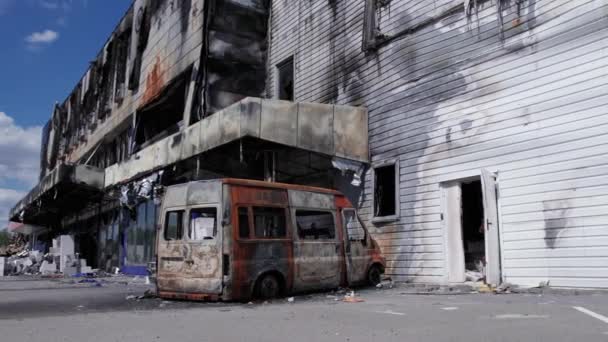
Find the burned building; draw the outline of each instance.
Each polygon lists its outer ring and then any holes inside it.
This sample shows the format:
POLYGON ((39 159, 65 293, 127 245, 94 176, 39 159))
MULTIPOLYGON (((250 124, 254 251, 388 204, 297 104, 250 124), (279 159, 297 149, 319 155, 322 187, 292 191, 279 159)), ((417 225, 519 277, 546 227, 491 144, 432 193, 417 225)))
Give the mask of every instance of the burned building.
POLYGON ((605 154, 607 81, 605 56, 608 0, 522 0, 273 0, 136 0, 67 100, 56 106, 44 135, 40 182, 11 212, 11 219, 76 233, 90 254, 89 264, 139 269, 153 259, 157 198, 162 186, 193 180, 228 176, 336 188, 348 194, 359 206, 359 213, 380 244, 387 261, 387 273, 398 281, 449 283, 480 277, 495 285, 504 282, 528 286, 542 282, 569 287, 608 287, 608 249, 605 154))

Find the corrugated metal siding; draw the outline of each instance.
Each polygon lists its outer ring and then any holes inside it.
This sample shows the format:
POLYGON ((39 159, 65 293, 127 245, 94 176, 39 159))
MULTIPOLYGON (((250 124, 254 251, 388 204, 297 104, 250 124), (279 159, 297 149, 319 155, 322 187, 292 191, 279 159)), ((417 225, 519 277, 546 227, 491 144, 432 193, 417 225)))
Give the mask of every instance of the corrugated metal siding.
MULTIPOLYGON (((400 180, 401 216, 397 222, 373 227, 370 212, 372 193, 368 174, 360 207, 362 215, 374 231, 389 262, 388 272, 396 279, 431 282, 446 282, 444 237, 441 219, 440 181, 465 177, 482 168, 498 170, 499 176, 503 274, 506 281, 523 285, 535 285, 548 279, 553 286, 608 287, 608 164, 604 156, 608 150, 608 43, 608 0, 569 0, 524 1, 519 17, 514 3, 504 10, 504 37, 499 36, 494 1, 481 2, 478 18, 467 19, 462 11, 368 54, 362 51, 364 1, 337 0, 295 1, 274 1, 271 59, 273 65, 292 53, 296 55, 296 96, 299 101, 326 102, 367 106, 369 110, 370 147, 373 162, 396 157, 400 159, 400 180)), ((393 0, 383 15, 381 28, 389 33, 423 21, 458 3, 454 1, 393 0)))

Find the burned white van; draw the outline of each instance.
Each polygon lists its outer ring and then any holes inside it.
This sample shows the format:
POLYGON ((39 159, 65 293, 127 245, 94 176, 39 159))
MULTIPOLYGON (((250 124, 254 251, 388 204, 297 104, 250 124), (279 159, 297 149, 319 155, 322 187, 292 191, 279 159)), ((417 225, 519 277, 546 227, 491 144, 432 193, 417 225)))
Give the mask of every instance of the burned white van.
POLYGON ((378 246, 359 219, 350 201, 337 191, 302 186, 245 180, 224 179, 219 180, 194 182, 168 187, 164 196, 157 238, 157 283, 159 295, 163 298, 197 300, 246 300, 252 297, 270 298, 292 293, 379 282, 386 266, 378 246))

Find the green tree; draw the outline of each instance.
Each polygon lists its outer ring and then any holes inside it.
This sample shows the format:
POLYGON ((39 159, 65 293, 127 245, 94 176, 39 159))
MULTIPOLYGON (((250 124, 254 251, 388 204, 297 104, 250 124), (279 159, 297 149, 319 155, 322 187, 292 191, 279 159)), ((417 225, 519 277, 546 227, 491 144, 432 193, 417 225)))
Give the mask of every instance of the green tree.
POLYGON ((10 240, 10 235, 8 231, 6 230, 0 230, 0 247, 6 246, 9 244, 10 240))

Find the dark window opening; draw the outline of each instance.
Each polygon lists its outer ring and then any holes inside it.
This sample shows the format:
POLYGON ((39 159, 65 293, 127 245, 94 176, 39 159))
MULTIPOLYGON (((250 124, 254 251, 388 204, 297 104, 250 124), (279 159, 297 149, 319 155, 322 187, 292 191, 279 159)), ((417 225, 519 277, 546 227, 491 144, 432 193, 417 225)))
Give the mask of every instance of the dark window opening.
POLYGON ((245 238, 245 239, 250 237, 250 226, 249 221, 248 208, 241 207, 239 208, 238 209, 238 219, 239 237, 241 238, 245 238))
MULTIPOLYGON (((152 199, 138 203, 135 210, 135 214, 129 222, 129 226, 126 230, 126 262, 130 265, 143 265, 153 260, 155 255, 156 229, 157 217, 156 219, 157 207, 152 199)), ((181 239, 181 234, 180 236, 175 239, 181 239)))
POLYGON ((255 238, 264 238, 269 239, 286 237, 286 217, 284 208, 254 207, 253 210, 255 238))
POLYGON ((164 240, 168 241, 181 240, 183 236, 183 220, 184 210, 180 211, 175 211, 167 212, 165 222, 164 240))
POLYGON ((461 185, 462 193, 462 235, 465 258, 465 269, 468 271, 479 272, 478 278, 483 277, 485 265, 485 258, 484 217, 483 198, 481 181, 477 180, 469 183, 464 183, 461 185))
POLYGON ((217 234, 217 208, 200 208, 190 210, 190 222, 189 233, 188 235, 190 240, 198 241, 205 240, 211 240, 215 238, 217 234))
POLYGON ((151 26, 151 19, 147 8, 141 7, 135 17, 135 30, 137 42, 136 51, 129 80, 129 90, 135 91, 139 88, 141 73, 143 55, 148 43, 149 33, 151 26))
POLYGON ((178 131, 179 129, 179 123, 183 121, 183 117, 191 72, 190 67, 167 86, 157 98, 137 112, 137 116, 136 143, 139 148, 143 148, 148 145, 178 131))
POLYGON ((374 201, 375 206, 374 211, 374 217, 384 217, 397 215, 396 206, 396 165, 389 165, 374 169, 375 178, 374 201))
POLYGON ((277 65, 278 75, 278 98, 281 100, 294 101, 294 61, 292 56, 285 61, 277 65))
POLYGON ((97 61, 92 61, 87 76, 86 86, 83 90, 84 92, 83 97, 82 110, 86 120, 86 124, 91 131, 95 130, 97 126, 97 115, 98 91, 97 85, 98 79, 97 73, 99 68, 97 65, 97 61))
POLYGON ((109 142, 102 145, 96 150, 94 151, 89 163, 99 168, 105 168, 128 159, 129 155, 130 127, 124 130, 115 138, 109 142))
POLYGON ((335 226, 334 217, 332 212, 296 210, 296 220, 299 239, 311 240, 328 239, 335 240, 335 226))
POLYGON ((131 34, 132 30, 128 27, 117 39, 116 73, 115 96, 115 102, 119 102, 125 97, 126 93, 126 89, 125 85, 126 79, 127 66, 129 54, 129 48, 131 44, 131 34))
POLYGON ((111 100, 114 87, 115 73, 114 74, 115 48, 115 41, 109 42, 105 51, 106 55, 101 71, 100 86, 99 111, 98 116, 100 120, 104 120, 111 112, 111 100))

